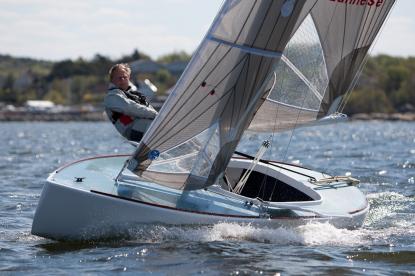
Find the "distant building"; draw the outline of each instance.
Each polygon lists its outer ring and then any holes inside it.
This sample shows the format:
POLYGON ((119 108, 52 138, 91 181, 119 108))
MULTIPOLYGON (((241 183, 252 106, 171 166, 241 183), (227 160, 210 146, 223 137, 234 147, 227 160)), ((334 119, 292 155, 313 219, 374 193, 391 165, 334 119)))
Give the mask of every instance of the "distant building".
POLYGON ((52 101, 40 100, 28 100, 27 102, 26 100, 25 106, 28 110, 33 111, 44 111, 53 109, 55 106, 55 105, 52 101))
POLYGON ((184 71, 188 63, 187 61, 175 61, 165 65, 165 68, 173 75, 179 78, 184 71))
POLYGON ((165 67, 164 66, 158 63, 151 60, 140 60, 130 63, 131 71, 132 69, 132 74, 138 74, 136 73, 143 74, 147 74, 145 73, 152 74, 153 74, 157 72, 161 69, 165 67))
POLYGON ((166 69, 171 74, 174 76, 178 77, 182 74, 186 67, 188 63, 187 61, 176 61, 166 64, 161 64, 151 60, 138 60, 131 63, 130 64, 131 69, 132 71, 132 75, 139 74, 154 74, 158 72, 158 71, 162 69, 166 69))

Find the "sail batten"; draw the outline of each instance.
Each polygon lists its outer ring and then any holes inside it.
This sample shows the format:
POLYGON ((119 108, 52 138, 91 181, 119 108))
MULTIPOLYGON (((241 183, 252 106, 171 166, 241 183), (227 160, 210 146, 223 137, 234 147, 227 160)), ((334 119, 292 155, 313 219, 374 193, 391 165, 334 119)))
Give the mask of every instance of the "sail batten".
POLYGON ((281 57, 282 53, 280 52, 270 51, 247 46, 241 45, 223 40, 219 38, 217 38, 213 36, 209 36, 208 39, 209 39, 216 42, 220 44, 228 45, 228 46, 240 49, 245 52, 248 53, 261 56, 275 58, 281 57))
POLYGON ((270 99, 269 98, 265 101, 272 103, 274 103, 278 105, 285 106, 285 107, 294 109, 302 111, 313 112, 318 112, 318 110, 314 109, 307 108, 298 106, 292 105, 286 103, 280 102, 276 100, 270 99))
POLYGON ((321 95, 314 86, 303 74, 289 59, 284 56, 281 57, 282 61, 284 61, 300 78, 310 89, 319 100, 322 100, 322 96, 321 95))

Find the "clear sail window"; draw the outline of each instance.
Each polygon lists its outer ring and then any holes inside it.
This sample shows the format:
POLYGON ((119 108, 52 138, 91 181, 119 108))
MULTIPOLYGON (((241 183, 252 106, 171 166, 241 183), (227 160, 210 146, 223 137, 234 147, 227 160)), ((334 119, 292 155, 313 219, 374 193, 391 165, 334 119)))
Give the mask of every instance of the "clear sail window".
POLYGON ((329 80, 323 51, 317 31, 312 17, 309 14, 303 22, 286 47, 283 53, 283 57, 275 70, 277 77, 276 85, 270 94, 269 99, 285 104, 311 110, 318 110, 322 99, 327 88, 329 80))

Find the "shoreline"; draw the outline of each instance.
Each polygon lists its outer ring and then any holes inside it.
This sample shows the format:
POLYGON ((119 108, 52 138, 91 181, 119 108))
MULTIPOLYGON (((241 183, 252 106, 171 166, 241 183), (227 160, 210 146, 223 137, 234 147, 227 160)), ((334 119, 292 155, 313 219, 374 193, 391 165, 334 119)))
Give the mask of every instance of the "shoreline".
MULTIPOLYGON (((0 122, 13 122, 36 121, 50 122, 63 121, 108 121, 106 114, 102 109, 98 111, 79 111, 57 112, 26 111, 0 111, 0 122)), ((358 114, 354 114, 349 117, 351 121, 370 121, 374 120, 389 121, 415 121, 415 113, 393 113, 389 114, 385 113, 360 113, 358 114)))
POLYGON ((415 113, 409 112, 407 113, 389 113, 391 114, 385 113, 360 113, 351 115, 350 118, 352 120, 368 121, 371 120, 392 121, 415 121, 415 113))
POLYGON ((59 112, 42 112, 20 111, 7 111, 5 112, 0 112, 0 122, 23 122, 30 121, 51 122, 55 122, 62 121, 66 122, 75 121, 106 121, 107 119, 104 111, 81 111, 59 112))

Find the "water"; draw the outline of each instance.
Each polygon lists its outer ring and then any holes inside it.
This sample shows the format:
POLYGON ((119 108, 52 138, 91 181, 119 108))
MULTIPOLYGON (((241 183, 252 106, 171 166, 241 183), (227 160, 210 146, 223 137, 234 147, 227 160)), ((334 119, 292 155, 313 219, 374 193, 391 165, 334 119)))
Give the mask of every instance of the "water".
MULTIPOLYGON (((271 139, 273 145, 277 150, 274 157, 335 174, 348 174, 361 180, 361 189, 366 193, 371 205, 371 210, 363 229, 353 230, 337 229, 328 224, 312 224, 294 228, 267 229, 250 226, 223 223, 207 227, 170 227, 154 226, 132 229, 132 238, 128 240, 110 240, 98 242, 57 242, 31 235, 30 230, 35 209, 47 174, 60 166, 73 160, 93 155, 127 153, 131 151, 131 147, 123 142, 108 123, 0 123, 0 213, 0 274, 17 273, 46 274, 112 273, 123 272, 139 275, 191 275, 195 274, 218 275, 229 274, 234 275, 251 274, 273 275, 277 273, 297 275, 319 275, 323 274, 342 275, 415 275, 415 123, 393 122, 354 122, 339 125, 296 131, 294 137, 287 133, 271 139), (279 146, 290 141, 291 145, 288 151, 279 146)), ((248 137, 242 148, 254 149, 258 144, 248 137)))

